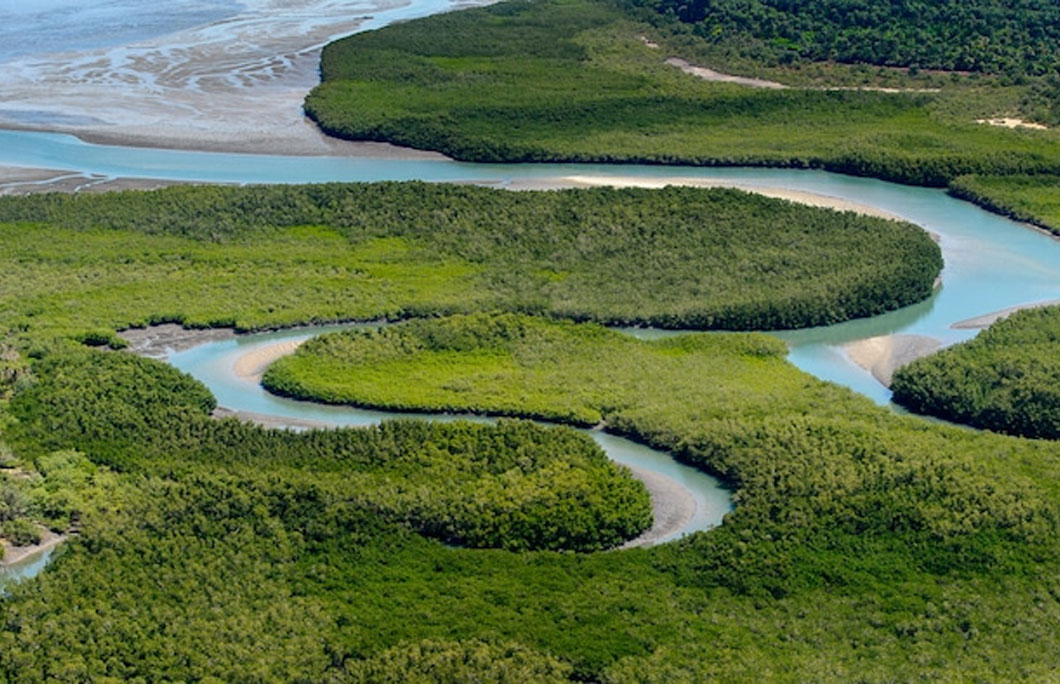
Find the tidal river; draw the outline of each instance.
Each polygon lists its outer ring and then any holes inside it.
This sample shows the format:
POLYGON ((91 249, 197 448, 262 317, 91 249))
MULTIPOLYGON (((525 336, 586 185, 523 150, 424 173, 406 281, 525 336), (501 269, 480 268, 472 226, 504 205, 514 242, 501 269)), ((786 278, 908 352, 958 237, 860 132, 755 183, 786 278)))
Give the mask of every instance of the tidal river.
MULTIPOLYGON (((152 4, 118 0, 90 3, 67 0, 16 0, 0 9, 0 62, 9 75, 0 80, 0 126, 41 130, 0 130, 0 162, 11 185, 69 178, 88 184, 121 178, 246 184, 403 180, 479 183, 513 189, 614 184, 708 183, 819 199, 823 203, 877 210, 915 223, 937 236, 945 261, 940 286, 928 301, 888 314, 815 329, 774 333, 789 344, 791 363, 823 379, 841 383, 885 405, 891 394, 866 368, 901 355, 903 348, 927 349, 969 338, 978 330, 953 324, 1011 307, 1060 299, 1060 243, 1051 237, 948 196, 942 191, 806 170, 581 164, 468 164, 430 155, 390 153, 323 140, 303 118, 297 104, 314 81, 320 45, 337 35, 453 8, 449 0, 355 4, 324 0, 297 2, 163 0, 152 4), (247 46, 240 59, 221 60, 216 48, 242 39, 247 46), (122 140, 136 145, 94 144, 57 130, 99 140, 122 140), (283 154, 254 154, 205 150, 246 148, 283 154), (265 104, 247 121, 247 103, 265 104), (259 126, 262 135, 247 137, 247 125, 259 126), (57 95, 55 82, 70 85, 57 95)), ((249 412, 347 425, 377 421, 386 414, 304 404, 271 396, 231 372, 233 356, 257 345, 295 340, 311 333, 292 331, 205 344, 169 356, 171 362, 207 383, 224 406, 249 412)), ((592 436, 617 460, 668 477, 695 498, 695 514, 663 540, 716 525, 732 503, 716 481, 650 450, 599 432, 592 436)), ((33 574, 47 561, 45 556, 20 570, 33 574)), ((631 330, 642 337, 669 333, 631 330)))

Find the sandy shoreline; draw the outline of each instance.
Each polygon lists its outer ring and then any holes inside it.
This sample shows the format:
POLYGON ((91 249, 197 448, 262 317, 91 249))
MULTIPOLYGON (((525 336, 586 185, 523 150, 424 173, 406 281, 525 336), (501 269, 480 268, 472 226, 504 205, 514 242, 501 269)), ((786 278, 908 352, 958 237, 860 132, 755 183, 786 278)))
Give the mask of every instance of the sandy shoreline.
POLYGON ((897 215, 871 206, 832 196, 778 187, 759 186, 722 179, 679 177, 660 178, 654 179, 629 176, 583 176, 579 175, 514 182, 505 187, 516 190, 532 190, 574 188, 605 186, 619 188, 633 187, 654 189, 672 186, 707 188, 730 188, 794 202, 805 205, 842 211, 851 211, 865 215, 894 220, 906 220, 897 215))
POLYGON ((6 553, 0 563, 0 568, 10 567, 34 555, 54 548, 68 539, 69 535, 65 534, 58 534, 50 530, 43 530, 40 544, 18 547, 5 540, 3 544, 6 553))
POLYGON ((860 367, 870 372, 884 387, 890 387, 893 375, 896 370, 916 359, 932 354, 941 347, 941 342, 934 338, 919 335, 896 334, 863 339, 843 345, 843 349, 851 360, 860 367))
POLYGON ((1024 304, 1011 307, 990 313, 953 323, 950 327, 953 329, 980 329, 988 327, 997 321, 1007 317, 1012 314, 1021 310, 1060 305, 1060 299, 1044 301, 1024 304))
POLYGON ((35 51, 3 61, 5 77, 0 84, 0 128, 71 133, 91 142, 210 151, 311 155, 345 155, 429 158, 430 153, 414 153, 379 144, 350 143, 325 136, 303 114, 305 94, 319 82, 319 61, 322 48, 334 39, 384 23, 465 6, 487 4, 491 1, 455 0, 412 5, 405 0, 242 0, 236 13, 211 22, 121 44, 64 52, 35 51))
POLYGON ((234 363, 233 370, 236 376, 242 379, 259 383, 267 367, 275 361, 283 357, 294 353, 305 341, 288 341, 259 348, 240 355, 234 363))

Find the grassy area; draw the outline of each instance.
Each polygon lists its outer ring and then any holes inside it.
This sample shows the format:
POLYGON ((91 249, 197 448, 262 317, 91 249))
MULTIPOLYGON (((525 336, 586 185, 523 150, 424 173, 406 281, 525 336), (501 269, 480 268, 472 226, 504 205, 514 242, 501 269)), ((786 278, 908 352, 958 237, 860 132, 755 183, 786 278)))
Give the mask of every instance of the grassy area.
MULTIPOLYGON (((333 337, 307 350, 390 360, 392 398, 409 403, 470 378, 463 405, 490 411, 512 405, 521 383, 536 402, 549 372, 580 381, 602 371, 598 389, 558 385, 554 405, 526 403, 524 411, 558 416, 575 408, 599 411, 613 428, 675 451, 682 459, 723 475, 737 487, 737 507, 719 529, 654 549, 588 554, 450 548, 379 501, 413 491, 477 512, 464 520, 498 521, 474 494, 487 487, 489 472, 465 490, 458 475, 488 468, 491 461, 453 457, 483 453, 478 438, 523 462, 552 430, 427 427, 408 422, 373 430, 290 434, 205 418, 211 400, 198 385, 159 363, 98 351, 54 349, 35 363, 33 386, 15 395, 11 437, 22 454, 77 445, 92 459, 116 467, 128 489, 102 524, 92 523, 46 573, 0 604, 0 671, 23 678, 277 676, 286 678, 379 677, 494 660, 538 680, 687 681, 754 676, 772 679, 1043 678, 1057 666, 1056 650, 1041 647, 1060 610, 1052 563, 1059 548, 1056 445, 943 427, 897 417, 842 388, 817 381, 786 364, 779 343, 760 335, 701 334, 643 343, 595 326, 504 315, 461 317, 398 324, 385 334, 333 337), (506 359, 503 373, 481 373, 483 356, 506 359), (389 485, 362 483, 389 472, 389 485), (203 638, 219 642, 202 658, 203 638)), ((588 509, 577 499, 565 510, 562 497, 548 505, 558 521, 588 509)), ((547 491, 563 491, 569 481, 550 477, 547 491)))
POLYGON ((671 41, 615 5, 595 0, 551 0, 544 2, 517 1, 410 22, 343 39, 326 47, 322 60, 323 83, 307 97, 306 110, 329 134, 352 139, 382 140, 441 151, 461 159, 480 161, 630 161, 668 163, 807 166, 940 187, 960 174, 1060 171, 1060 135, 1053 131, 1007 130, 975 123, 976 119, 1008 113, 1027 97, 1027 87, 1004 88, 960 79, 940 93, 893 93, 818 89, 761 90, 725 83, 706 83, 663 62, 674 52, 692 57, 695 37, 682 34, 671 41), (654 50, 640 38, 648 33, 665 44, 654 50))
POLYGON ((1019 312, 994 324, 971 341, 945 349, 931 356, 920 359, 896 372, 892 386, 895 400, 915 411, 999 432, 1036 438, 1060 439, 1060 361, 1057 354, 1060 344, 1060 309, 1050 307, 1019 312))
POLYGON ((528 311, 610 323, 650 323, 666 327, 765 329, 817 325, 888 311, 928 297, 942 261, 937 246, 916 226, 807 207, 733 191, 672 188, 661 191, 604 189, 525 193, 413 183, 256 188, 187 188, 90 196, 50 195, 0 200, 0 240, 5 245, 0 272, 0 321, 6 329, 37 338, 66 333, 92 342, 117 344, 113 330, 163 321, 254 329, 324 321, 404 317, 430 313, 487 310, 528 311))
POLYGON ((990 210, 1018 220, 1031 223, 1060 235, 1060 175, 1039 175, 981 176, 971 175, 958 178, 949 186, 949 192, 957 197, 971 201, 990 210))

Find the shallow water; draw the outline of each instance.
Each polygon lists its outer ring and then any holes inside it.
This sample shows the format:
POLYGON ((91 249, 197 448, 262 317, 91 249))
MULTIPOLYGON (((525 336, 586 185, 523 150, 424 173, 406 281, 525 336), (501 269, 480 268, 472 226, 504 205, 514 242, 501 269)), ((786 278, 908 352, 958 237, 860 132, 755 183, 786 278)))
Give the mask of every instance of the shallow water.
POLYGON ((233 0, 113 0, 5 0, 0 6, 0 62, 16 57, 24 57, 49 53, 99 49, 137 42, 221 20, 238 14, 243 6, 233 0))
MULTIPOLYGON (((396 413, 320 404, 289 399, 270 394, 257 381, 239 377, 234 370, 234 364, 239 357, 260 348, 283 342, 300 341, 330 331, 367 326, 359 325, 327 326, 240 336, 232 339, 206 343, 183 351, 169 353, 168 362, 204 383, 216 397, 219 405, 230 409, 294 419, 319 421, 338 426, 365 426, 400 417, 412 417, 445 422, 459 420, 492 423, 494 419, 481 416, 437 413, 396 413)), ((720 524, 725 514, 732 510, 731 494, 718 480, 696 469, 679 463, 667 454, 610 434, 592 430, 581 430, 593 438, 613 460, 624 465, 657 473, 673 480, 685 487, 696 502, 696 513, 681 530, 658 541, 665 542, 693 532, 707 530, 720 524)))
POLYGON ((55 548, 53 547, 31 555, 14 564, 0 568, 0 594, 7 587, 21 580, 33 578, 43 570, 50 560, 55 548))

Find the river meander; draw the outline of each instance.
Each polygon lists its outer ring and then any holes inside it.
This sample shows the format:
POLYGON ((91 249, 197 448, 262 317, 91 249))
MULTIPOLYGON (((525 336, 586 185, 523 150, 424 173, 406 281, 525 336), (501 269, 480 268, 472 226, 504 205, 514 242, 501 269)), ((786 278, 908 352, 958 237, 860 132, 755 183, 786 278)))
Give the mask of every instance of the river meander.
POLYGON ((941 288, 927 301, 888 314, 820 328, 775 333, 789 344, 791 363, 816 376, 848 386, 882 404, 889 402, 891 392, 849 359, 844 346, 856 340, 899 333, 935 338, 944 345, 970 338, 977 331, 950 328, 956 322, 1009 307, 1060 298, 1060 243, 1048 235, 951 197, 941 190, 909 186, 812 170, 589 164, 472 164, 440 159, 389 159, 335 156, 309 157, 212 153, 88 144, 68 135, 0 130, 0 165, 63 170, 87 175, 231 183, 299 183, 337 181, 379 181, 478 182, 502 187, 544 181, 562 184, 564 179, 619 177, 653 183, 663 180, 708 180, 750 188, 786 189, 846 200, 894 214, 937 234, 945 261, 941 288))
MULTIPOLYGON (((619 177, 647 182, 688 179, 707 180, 749 188, 787 189, 851 201, 908 219, 938 236, 945 261, 941 288, 925 302, 884 315, 821 328, 774 333, 789 344, 791 363, 820 378, 843 384, 885 405, 891 393, 849 358, 844 346, 858 340, 895 334, 927 336, 947 345, 971 337, 977 331, 950 327, 958 321, 1028 303, 1060 299, 1060 243, 1049 236, 946 195, 944 191, 809 170, 586 164, 471 164, 442 159, 393 159, 374 157, 237 154, 90 144, 64 134, 0 130, 0 166, 58 170, 93 178, 136 178, 237 184, 388 181, 471 182, 507 187, 547 180, 558 186, 571 177, 619 177)), ((393 416, 387 413, 311 404, 275 397, 232 372, 233 359, 252 347, 317 334, 301 330, 249 336, 207 344, 169 355, 172 363, 208 384, 222 406, 262 414, 316 420, 338 425, 366 425, 393 416)), ((658 472, 682 484, 696 497, 696 514, 677 535, 716 525, 732 506, 728 494, 714 479, 647 448, 595 430, 592 435, 616 461, 658 472)), ((33 576, 47 562, 48 552, 0 574, 0 584, 14 576, 33 576)), ((430 11, 405 5, 365 23, 364 28, 430 11)), ((215 2, 209 11, 228 12, 230 3, 215 2)), ((432 415, 433 420, 453 420, 458 416, 432 415)), ((154 32, 152 25, 135 30, 154 32)), ((633 331, 649 337, 653 331, 633 331)))

